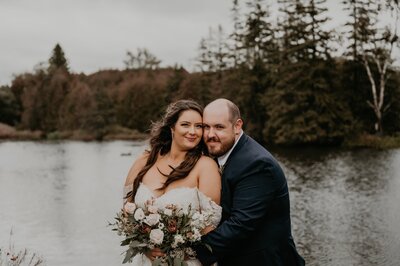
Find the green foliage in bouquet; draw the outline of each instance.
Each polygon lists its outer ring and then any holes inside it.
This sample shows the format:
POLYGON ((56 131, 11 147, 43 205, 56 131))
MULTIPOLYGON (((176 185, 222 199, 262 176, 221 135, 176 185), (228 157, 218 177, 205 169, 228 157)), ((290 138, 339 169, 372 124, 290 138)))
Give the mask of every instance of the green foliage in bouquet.
POLYGON ((186 265, 185 259, 195 259, 196 254, 192 247, 195 243, 200 243, 201 235, 201 231, 210 224, 212 213, 204 211, 202 212, 191 208, 191 206, 186 210, 175 205, 168 205, 162 208, 155 207, 152 202, 148 202, 144 208, 137 207, 134 203, 127 203, 122 211, 120 211, 115 218, 115 222, 110 224, 118 234, 125 237, 121 242, 121 246, 128 246, 123 263, 131 262, 134 257, 139 254, 144 254, 154 248, 160 248, 166 255, 163 257, 157 257, 152 263, 153 266, 162 265, 171 265, 175 266, 186 265))

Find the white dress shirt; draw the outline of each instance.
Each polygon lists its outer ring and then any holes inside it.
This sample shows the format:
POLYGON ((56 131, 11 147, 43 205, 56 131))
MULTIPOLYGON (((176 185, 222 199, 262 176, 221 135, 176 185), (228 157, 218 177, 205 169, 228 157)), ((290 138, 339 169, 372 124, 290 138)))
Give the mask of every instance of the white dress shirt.
POLYGON ((225 164, 227 161, 229 157, 235 146, 236 146, 243 134, 243 130, 241 130, 239 136, 230 150, 223 155, 217 158, 218 160, 219 168, 222 170, 224 168, 225 164))

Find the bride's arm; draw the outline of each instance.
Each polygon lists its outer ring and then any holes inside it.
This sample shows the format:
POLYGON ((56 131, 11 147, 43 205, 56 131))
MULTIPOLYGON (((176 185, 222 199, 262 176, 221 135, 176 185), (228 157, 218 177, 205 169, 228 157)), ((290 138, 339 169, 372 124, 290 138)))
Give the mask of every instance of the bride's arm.
POLYGON ((220 205, 221 189, 221 177, 218 170, 218 167, 215 161, 209 157, 205 156, 202 156, 199 161, 199 169, 198 188, 202 193, 213 200, 216 204, 220 205))
MULTIPOLYGON (((148 153, 146 152, 140 156, 140 157, 135 160, 129 171, 125 181, 125 188, 129 188, 130 186, 130 191, 132 190, 132 186, 134 181, 136 177, 140 171, 145 165, 148 157, 148 153)), ((124 202, 128 201, 132 201, 131 197, 126 199, 124 199, 124 202)), ((126 196, 125 194, 124 197, 126 196)))
MULTIPOLYGON (((221 188, 221 179, 216 162, 209 157, 203 156, 199 161, 199 182, 198 187, 199 191, 214 202, 214 205, 220 204, 221 188)), ((213 222, 201 231, 202 235, 206 234, 215 229, 215 226, 219 223, 220 217, 220 208, 217 210, 214 209, 214 212, 219 212, 214 215, 218 220, 213 222)), ((200 204, 207 209, 212 208, 212 203, 208 202, 207 204, 200 204)))

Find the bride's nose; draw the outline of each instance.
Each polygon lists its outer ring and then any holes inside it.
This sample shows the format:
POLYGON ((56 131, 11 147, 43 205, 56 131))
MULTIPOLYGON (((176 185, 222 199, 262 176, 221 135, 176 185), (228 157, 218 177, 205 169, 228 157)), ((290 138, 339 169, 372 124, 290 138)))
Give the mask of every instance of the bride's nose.
POLYGON ((189 129, 189 134, 195 135, 193 134, 195 134, 195 130, 194 126, 191 126, 189 129))

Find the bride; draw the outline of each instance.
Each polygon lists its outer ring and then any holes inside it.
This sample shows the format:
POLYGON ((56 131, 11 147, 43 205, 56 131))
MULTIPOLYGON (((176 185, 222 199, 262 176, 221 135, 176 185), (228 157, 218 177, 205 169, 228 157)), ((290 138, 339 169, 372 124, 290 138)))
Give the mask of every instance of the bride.
MULTIPOLYGON (((202 232, 207 233, 218 225, 221 218, 221 207, 219 206, 221 189, 221 179, 216 162, 212 159, 204 155, 205 147, 202 139, 203 131, 202 115, 203 109, 198 103, 190 100, 180 100, 169 105, 162 119, 152 124, 150 136, 150 149, 135 161, 127 176, 124 190, 126 202, 133 202, 143 208, 147 200, 152 200, 157 207, 162 208, 170 204, 178 205, 183 208, 189 208, 189 204, 205 210, 212 210, 214 214, 212 224, 202 232)), ((159 250, 155 249, 148 253, 135 256, 133 260, 133 265, 140 265, 144 266, 151 265, 151 261, 161 254, 159 250)), ((198 260, 187 260, 188 265, 193 266, 202 265, 198 260)))

